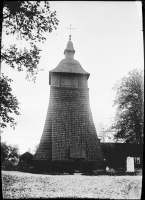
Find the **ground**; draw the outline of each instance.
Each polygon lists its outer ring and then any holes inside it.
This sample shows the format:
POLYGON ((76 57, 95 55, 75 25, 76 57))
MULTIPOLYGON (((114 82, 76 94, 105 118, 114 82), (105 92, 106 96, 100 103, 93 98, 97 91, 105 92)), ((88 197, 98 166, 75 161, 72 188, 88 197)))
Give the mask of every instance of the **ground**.
POLYGON ((69 175, 51 175, 37 174, 25 173, 14 171, 2 171, 2 185, 3 199, 12 198, 10 199, 27 198, 59 198, 57 197, 63 198, 67 197, 68 198, 98 198, 102 199, 106 198, 111 199, 140 199, 141 194, 142 176, 110 176, 106 175, 96 176, 88 176, 79 174, 69 175))

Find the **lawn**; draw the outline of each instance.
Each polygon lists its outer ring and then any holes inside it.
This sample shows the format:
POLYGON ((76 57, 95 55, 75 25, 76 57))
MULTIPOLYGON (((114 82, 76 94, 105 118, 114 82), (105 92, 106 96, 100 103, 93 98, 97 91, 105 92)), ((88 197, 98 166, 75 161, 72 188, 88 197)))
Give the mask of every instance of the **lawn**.
POLYGON ((93 176, 88 176, 79 174, 69 175, 54 175, 36 174, 26 173, 15 171, 6 171, 2 170, 2 186, 3 198, 5 199, 9 198, 13 199, 20 198, 92 198, 105 199, 103 198, 110 199, 140 199, 141 195, 142 177, 141 175, 137 176, 111 176, 107 175, 93 176))

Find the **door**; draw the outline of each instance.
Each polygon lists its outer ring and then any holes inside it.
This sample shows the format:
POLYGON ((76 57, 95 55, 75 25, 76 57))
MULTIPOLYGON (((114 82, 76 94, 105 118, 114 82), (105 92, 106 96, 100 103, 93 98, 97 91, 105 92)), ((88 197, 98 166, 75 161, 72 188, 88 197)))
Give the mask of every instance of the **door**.
POLYGON ((73 161, 73 170, 80 171, 82 170, 82 159, 78 158, 74 158, 73 161))

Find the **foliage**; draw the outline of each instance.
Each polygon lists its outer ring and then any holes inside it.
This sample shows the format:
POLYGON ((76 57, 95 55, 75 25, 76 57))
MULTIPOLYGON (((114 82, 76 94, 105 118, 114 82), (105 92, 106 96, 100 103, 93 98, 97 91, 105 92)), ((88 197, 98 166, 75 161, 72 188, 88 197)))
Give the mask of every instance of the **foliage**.
POLYGON ((39 54, 41 50, 35 45, 31 45, 31 48, 29 49, 28 50, 25 46, 23 50, 18 48, 17 48, 16 44, 9 46, 9 49, 4 49, 3 45, 2 47, 2 51, 1 60, 3 61, 11 67, 13 68, 17 67, 18 72, 19 71, 23 71, 25 66, 26 70, 26 78, 27 80, 31 80, 32 79, 35 83, 36 78, 36 74, 37 76, 39 70, 38 67, 39 62, 40 58, 40 56, 39 54))
MULTIPOLYGON (((13 163, 17 162, 17 160, 19 157, 19 147, 16 145, 7 145, 7 143, 5 142, 1 142, 1 163, 5 163, 6 161, 6 164, 8 160, 13 163), (11 160, 11 161, 9 160, 10 158, 11 160)), ((9 161, 8 164, 9 166, 9 161)))
MULTIPOLYGON (((112 168, 108 171, 102 170, 98 171, 100 170, 94 170, 93 175, 94 176, 102 175, 115 176, 125 176, 132 175, 133 176, 138 175, 142 175, 141 169, 140 172, 137 170, 134 172, 126 172, 126 170, 125 169, 121 169, 120 171, 120 169, 112 168)), ((90 175, 92 174, 88 174, 86 175, 90 175)))
POLYGON ((13 170, 13 166, 14 166, 12 161, 10 160, 8 160, 4 162, 2 166, 2 170, 6 170, 10 171, 13 170))
POLYGON ((39 144, 35 144, 33 148, 31 149, 32 148, 28 148, 28 152, 34 155, 36 152, 39 146, 39 144))
POLYGON ((121 139, 125 142, 134 143, 143 143, 144 117, 144 100, 143 75, 143 71, 133 69, 135 70, 130 71, 126 77, 122 78, 120 82, 119 82, 115 85, 114 89, 116 92, 116 96, 114 102, 114 106, 118 107, 117 108, 115 119, 115 121, 111 128, 115 130, 116 130, 115 138, 117 139, 121 139))
POLYGON ((26 172, 31 173, 35 170, 33 170, 34 167, 33 166, 28 164, 24 162, 21 162, 17 164, 14 164, 11 160, 7 160, 7 161, 3 163, 2 168, 2 170, 11 171, 15 171, 26 172))
MULTIPOLYGON (((5 63, 11 67, 16 69, 19 71, 26 71, 26 80, 32 80, 35 82, 37 74, 41 70, 39 66, 40 55, 41 49, 39 49, 39 42, 44 43, 46 39, 44 36, 44 33, 51 32, 57 28, 58 22, 56 15, 56 11, 52 12, 50 10, 50 6, 48 1, 2 1, 1 11, 3 15, 0 25, 0 40, 2 35, 13 36, 14 40, 11 40, 12 44, 7 47, 2 43, 1 50, 1 62, 5 63), (25 45, 18 45, 18 41, 23 44, 25 45), (16 36, 17 42, 15 39, 16 36)), ((2 89, 2 96, 0 97, 2 101, 1 115, 2 119, 1 127, 5 128, 8 122, 14 128, 16 124, 13 118, 9 116, 9 113, 20 114, 18 111, 18 100, 13 96, 11 92, 12 90, 8 82, 13 81, 7 77, 2 76, 0 79, 0 85, 2 89), (3 91, 6 89, 6 92, 3 91)))
POLYGON ((24 49, 19 49, 16 44, 10 45, 8 49, 2 46, 2 51, 1 56, 3 61, 7 64, 12 67, 16 67, 18 71, 22 71, 25 66, 27 74, 26 78, 31 79, 35 81, 37 74, 39 70, 38 66, 40 58, 40 49, 35 45, 39 42, 45 43, 43 42, 47 39, 43 36, 45 32, 51 32, 57 28, 58 22, 56 18, 56 11, 52 12, 50 10, 50 6, 48 1, 3 1, 3 18, 2 29, 4 34, 11 35, 16 35, 19 40, 26 40, 29 44, 29 48, 24 47, 24 49))
POLYGON ((39 144, 35 144, 34 146, 33 153, 35 154, 39 146, 39 144))
POLYGON ((13 96, 11 92, 12 90, 10 84, 9 86, 9 82, 12 82, 12 79, 10 79, 2 74, 2 77, 0 77, 0 84, 1 88, 0 99, 1 104, 0 111, 0 116, 2 120, 2 122, 0 122, 0 127, 5 128, 3 127, 7 127, 7 123, 10 123, 10 126, 14 128, 16 124, 13 117, 10 116, 10 114, 15 113, 13 114, 19 115, 20 113, 18 112, 19 106, 18 108, 19 103, 16 97, 13 96))
POLYGON ((33 168, 34 168, 32 165, 28 164, 25 162, 22 161, 15 166, 13 168, 14 171, 27 172, 32 173, 33 172, 33 168))
POLYGON ((111 127, 107 127, 109 126, 103 123, 98 123, 96 128, 98 137, 100 140, 100 142, 108 142, 113 140, 113 135, 110 129, 109 128, 111 127))

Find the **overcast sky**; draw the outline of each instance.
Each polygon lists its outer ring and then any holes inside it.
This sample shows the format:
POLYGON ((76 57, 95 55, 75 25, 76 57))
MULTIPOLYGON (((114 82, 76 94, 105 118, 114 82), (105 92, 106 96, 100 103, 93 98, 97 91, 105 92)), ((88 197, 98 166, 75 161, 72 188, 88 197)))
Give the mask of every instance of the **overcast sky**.
MULTIPOLYGON (((9 127, 5 128, 2 133, 2 141, 7 141, 8 144, 18 144, 21 153, 23 153, 29 149, 34 147, 34 145, 39 143, 42 134, 49 102, 49 93, 50 89, 49 82, 49 71, 55 68, 64 57, 64 50, 69 39, 69 31, 70 23, 74 29, 72 32, 72 41, 74 46, 75 52, 74 58, 79 61, 84 70, 90 73, 90 76, 88 81, 90 102, 93 117, 96 128, 101 122, 105 125, 110 125, 110 120, 114 117, 115 108, 113 108, 113 102, 115 95, 114 91, 112 89, 115 83, 133 69, 143 69, 144 60, 143 59, 143 42, 142 21, 141 2, 136 3, 136 2, 92 1, 64 1, 54 2, 55 1, 50 2, 50 10, 52 11, 56 10, 59 23, 58 29, 50 33, 45 34, 47 39, 44 45, 42 45, 42 55, 39 66, 45 70, 39 73, 36 83, 25 81, 25 72, 18 72, 3 64, 2 67, 2 72, 6 75, 13 79, 12 85, 13 93, 18 99, 20 103, 20 109, 21 115, 14 117, 18 123, 15 130, 9 127)), ((12 41, 8 40, 3 34, 3 44, 8 44, 12 41)))

